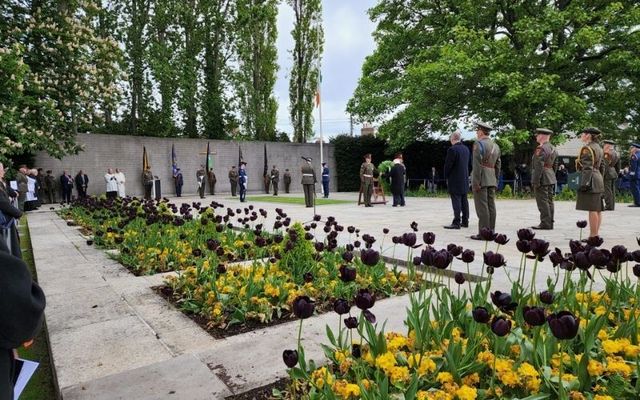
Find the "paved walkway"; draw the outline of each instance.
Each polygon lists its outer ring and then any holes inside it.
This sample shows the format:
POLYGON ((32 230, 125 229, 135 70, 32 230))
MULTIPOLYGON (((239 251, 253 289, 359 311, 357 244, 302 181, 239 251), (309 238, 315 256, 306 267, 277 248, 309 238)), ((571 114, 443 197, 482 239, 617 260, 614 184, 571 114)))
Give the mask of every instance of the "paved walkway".
MULTIPOLYGON (((223 339, 214 339, 152 291, 151 287, 162 283, 162 276, 135 277, 101 250, 86 245, 86 240, 76 227, 70 227, 52 211, 28 213, 33 250, 40 283, 47 295, 46 319, 59 387, 64 399, 218 399, 270 383, 286 373, 281 357, 283 349, 295 347, 296 321, 223 339)), ((396 235, 410 230, 409 223, 418 221, 420 234, 428 229, 436 233, 436 248, 443 248, 449 243, 457 243, 481 255, 483 243, 466 239, 476 231, 475 217, 469 230, 447 231, 441 227, 451 221, 448 199, 408 199, 407 207, 376 206, 368 209, 348 204, 319 206, 316 211, 324 217, 333 216, 344 226, 354 225, 378 238, 377 246, 382 240, 382 228, 387 226, 396 235)), ((498 231, 508 234, 512 241, 500 250, 509 261, 508 271, 515 272, 520 258, 515 246, 515 230, 537 223, 537 211, 533 200, 498 201, 498 231)), ((632 249, 638 248, 635 237, 640 235, 640 209, 621 206, 617 211, 605 213, 602 235, 606 239, 604 247, 623 244, 632 249)), ((556 204, 556 230, 539 232, 538 236, 567 251, 568 240, 579 235, 574 221, 586 218, 585 213, 573 210, 573 203, 560 202, 556 204)), ((337 327, 337 315, 330 313, 305 321, 305 348, 309 357, 322 362, 324 358, 319 344, 325 341, 325 324, 337 327)), ((380 321, 387 319, 387 329, 404 331, 403 322, 407 296, 383 300, 376 304, 374 311, 380 321)), ((275 207, 281 207, 295 220, 310 220, 313 212, 301 206, 272 203, 254 203, 270 211, 269 224, 273 220, 275 207)), ((537 283, 541 287, 554 270, 546 260, 540 267, 537 283)), ((499 272, 494 276, 495 289, 510 287, 504 273, 499 272)), ((206 198, 234 207, 244 205, 223 195, 206 198)), ((338 193, 333 198, 354 199, 356 195, 338 193)), ((466 267, 460 262, 455 262, 452 269, 465 271, 466 267)), ((406 248, 397 249, 397 256, 405 257, 406 248)), ((385 254, 391 255, 392 251, 387 238, 385 254)), ((200 201, 195 198, 181 198, 180 202, 200 201)), ((479 273, 480 265, 475 263, 472 272, 479 273)))

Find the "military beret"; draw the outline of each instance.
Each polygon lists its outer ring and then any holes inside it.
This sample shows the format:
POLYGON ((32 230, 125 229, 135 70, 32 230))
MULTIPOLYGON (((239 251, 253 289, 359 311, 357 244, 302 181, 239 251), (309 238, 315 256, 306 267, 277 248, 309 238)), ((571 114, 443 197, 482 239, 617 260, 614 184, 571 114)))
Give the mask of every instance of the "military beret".
POLYGON ((242 162, 241 160, 240 165, 247 165, 247 163, 243 161, 242 162))
POLYGON ((581 133, 586 133, 594 135, 599 135, 602 133, 598 128, 592 127, 587 127, 582 130, 581 133))
POLYGON ((326 162, 322 162, 321 165, 326 165, 327 163, 326 162))
POLYGON ((552 135, 553 133, 553 131, 549 129, 545 128, 538 128, 535 130, 535 134, 552 135))
POLYGON ((612 140, 604 140, 603 143, 613 145, 617 144, 612 140))
POLYGON ((312 160, 312 158, 308 157, 306 157, 302 156, 301 158, 306 161, 309 162, 313 161, 312 160))
POLYGON ((486 123, 481 121, 476 121, 475 123, 476 127, 488 132, 494 129, 493 127, 486 123))

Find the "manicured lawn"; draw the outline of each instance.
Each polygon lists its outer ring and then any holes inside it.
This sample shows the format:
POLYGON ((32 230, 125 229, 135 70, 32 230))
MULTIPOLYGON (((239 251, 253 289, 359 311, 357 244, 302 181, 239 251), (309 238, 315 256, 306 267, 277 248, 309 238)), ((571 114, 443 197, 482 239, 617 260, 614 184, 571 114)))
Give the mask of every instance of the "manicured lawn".
MULTIPOLYGON (((48 345, 48 338, 45 324, 36 337, 31 347, 27 349, 21 348, 18 350, 20 358, 36 361, 40 363, 37 370, 20 397, 20 400, 32 400, 53 399, 57 398, 52 373, 48 345)), ((22 218, 19 230, 21 241, 22 253, 23 259, 29 268, 33 277, 37 280, 28 226, 26 218, 22 218)))
MULTIPOLYGON (((304 197, 294 197, 274 196, 266 195, 264 196, 247 196, 247 201, 249 202, 253 201, 274 203, 293 204, 300 205, 304 205, 305 201, 304 197)), ((338 204, 352 204, 356 202, 354 201, 344 200, 317 198, 316 203, 317 206, 323 205, 338 204)), ((228 198, 228 200, 233 200, 237 198, 228 198)))

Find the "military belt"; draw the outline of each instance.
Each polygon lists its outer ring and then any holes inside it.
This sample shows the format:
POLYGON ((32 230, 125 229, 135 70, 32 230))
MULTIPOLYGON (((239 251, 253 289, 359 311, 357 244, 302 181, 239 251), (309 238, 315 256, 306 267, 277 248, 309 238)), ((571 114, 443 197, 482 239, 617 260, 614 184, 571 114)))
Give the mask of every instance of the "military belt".
POLYGON ((374 177, 371 175, 363 174, 364 177, 374 177))
POLYGON ((313 174, 301 174, 304 176, 313 176, 313 174))
POLYGON ((485 168, 491 168, 491 169, 495 168, 495 164, 493 165, 487 164, 485 163, 481 163, 481 166, 485 168))
POLYGON ((330 176, 328 174, 324 174, 321 176, 330 176))

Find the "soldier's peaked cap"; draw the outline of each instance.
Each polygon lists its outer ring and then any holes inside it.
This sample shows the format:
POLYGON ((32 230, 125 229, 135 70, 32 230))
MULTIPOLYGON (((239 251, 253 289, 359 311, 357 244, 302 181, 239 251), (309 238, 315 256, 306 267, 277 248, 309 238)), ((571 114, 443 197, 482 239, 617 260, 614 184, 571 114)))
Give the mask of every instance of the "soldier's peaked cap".
POLYGON ((480 128, 488 132, 494 129, 492 126, 484 122, 480 121, 476 121, 474 125, 478 128, 480 128))
POLYGON ((535 130, 535 134, 552 135, 553 133, 553 131, 549 129, 545 128, 538 128, 535 130))
POLYGON ((306 161, 308 162, 312 161, 312 158, 310 157, 306 157, 302 156, 301 158, 306 161))
POLYGON ((586 133, 595 135, 599 135, 602 133, 598 128, 592 127, 587 127, 582 130, 581 133, 586 133))
POLYGON ((632 143, 631 146, 636 148, 640 149, 640 144, 638 143, 632 143))
POLYGON ((613 145, 617 144, 612 140, 604 140, 603 143, 613 145))

